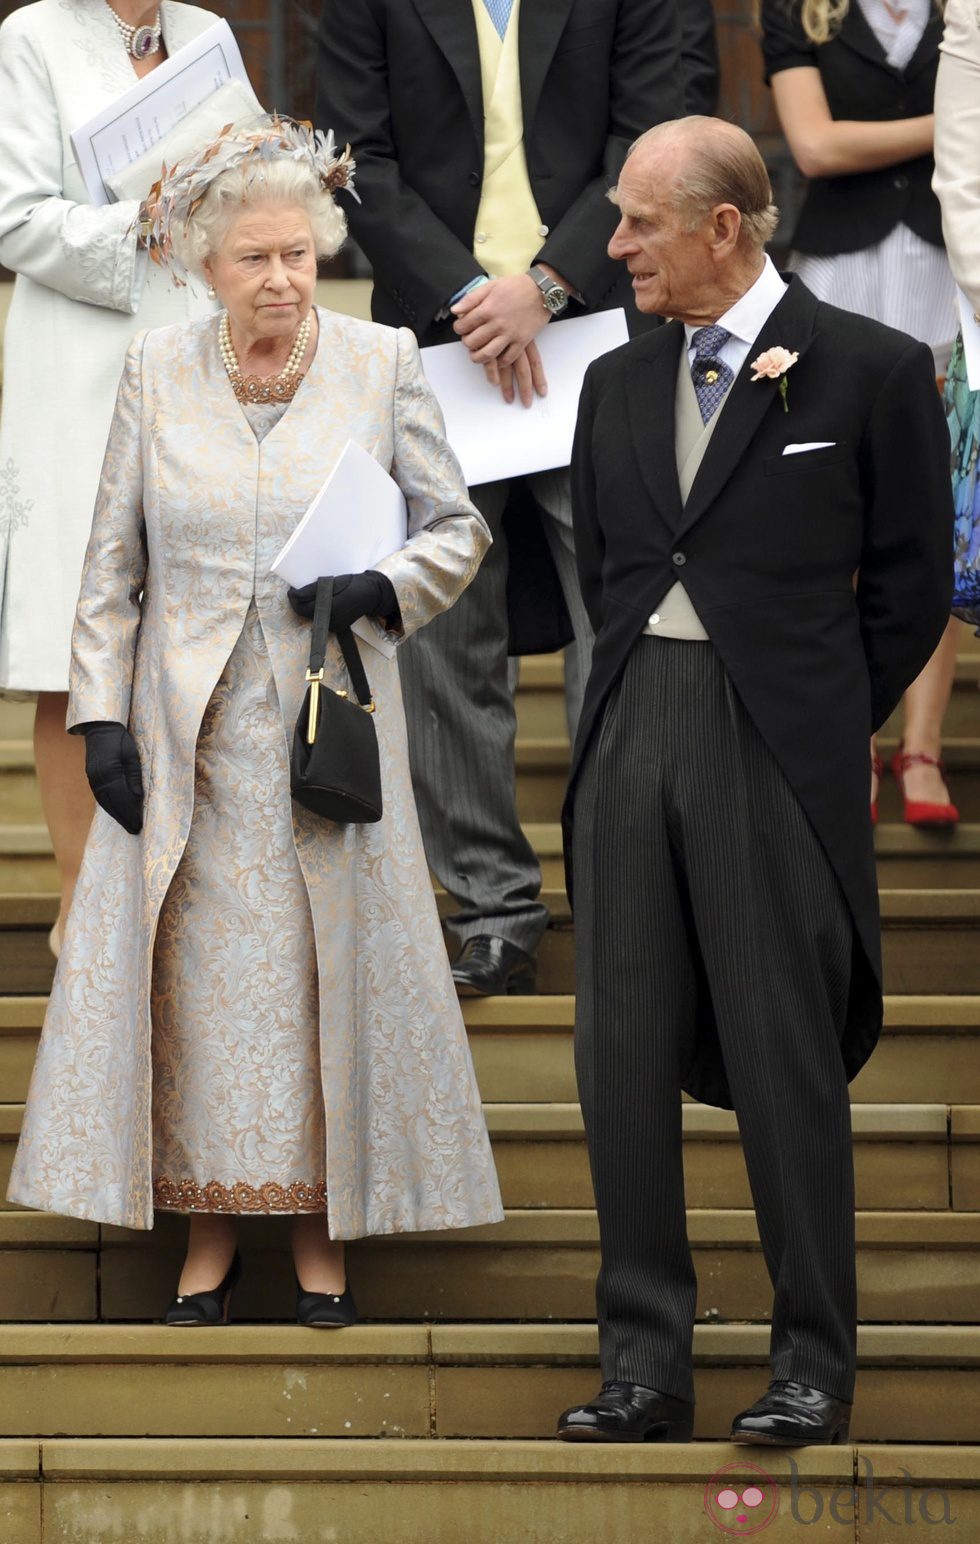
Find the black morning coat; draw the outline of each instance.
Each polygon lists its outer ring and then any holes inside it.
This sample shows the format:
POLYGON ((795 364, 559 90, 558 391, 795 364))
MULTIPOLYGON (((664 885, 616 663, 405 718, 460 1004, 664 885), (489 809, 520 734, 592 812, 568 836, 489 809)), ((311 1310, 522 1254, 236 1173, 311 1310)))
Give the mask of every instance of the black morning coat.
MULTIPOLYGON (((324 4, 318 46, 316 121, 354 149, 358 202, 341 194, 351 231, 373 267, 372 317, 383 324, 410 326, 423 346, 455 340, 451 318, 435 321, 450 297, 483 271, 473 251, 483 179, 484 125, 479 47, 471 0, 346 0, 324 4)), ((624 307, 631 332, 656 325, 635 311, 628 273, 605 250, 619 217, 606 195, 616 181, 632 141, 655 123, 710 104, 717 76, 711 0, 685 0, 680 27, 676 0, 526 0, 519 13, 519 56, 528 173, 542 224, 549 229, 534 260, 550 264, 585 298, 585 307, 573 302, 570 314, 624 307), (687 99, 681 56, 689 62, 687 99)), ((506 521, 509 550, 510 653, 548 652, 571 639, 571 627, 544 534, 527 487, 516 482, 506 521)))
MULTIPOLYGON (((675 461, 674 399, 685 328, 676 320, 599 359, 588 369, 571 465, 575 535, 583 596, 597 636, 563 815, 568 892, 572 896, 572 835, 576 781, 609 697, 650 614, 676 579, 682 581, 746 709, 794 789, 837 874, 855 925, 857 943, 843 1053, 848 1079, 857 1073, 876 1044, 882 1021, 879 915, 869 803, 869 735, 881 726, 930 657, 949 618, 952 581, 952 508, 949 440, 929 349, 897 331, 819 302, 796 276, 753 345, 749 357, 779 345, 801 356, 787 374, 787 413, 775 381, 752 381, 748 361, 733 384, 685 507, 681 503, 675 461), (783 456, 786 444, 833 442, 831 447, 783 456)), ((684 1081, 686 1090, 706 1102, 732 1107, 706 989, 695 1064, 684 1081)))

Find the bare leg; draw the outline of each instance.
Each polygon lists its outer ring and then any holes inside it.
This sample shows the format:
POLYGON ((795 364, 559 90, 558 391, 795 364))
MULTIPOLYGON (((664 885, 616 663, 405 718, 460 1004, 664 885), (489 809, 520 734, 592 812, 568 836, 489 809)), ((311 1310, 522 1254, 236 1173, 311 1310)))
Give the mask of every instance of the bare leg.
MULTIPOLYGON (((951 618, 943 637, 929 662, 907 691, 904 700, 904 749, 908 752, 923 752, 936 757, 941 754, 942 724, 949 701, 955 673, 957 646, 961 626, 956 619, 951 618)), ((938 803, 948 802, 949 793, 939 769, 921 764, 912 764, 904 775, 906 793, 909 799, 938 803)))
POLYGON ((85 737, 68 735, 65 728, 68 693, 41 692, 38 697, 34 729, 35 762, 45 820, 50 834, 61 881, 61 906, 51 937, 52 949, 58 953, 65 920, 69 911, 95 805, 85 774, 85 737))
POLYGON ((333 1242, 330 1237, 327 1219, 323 1214, 300 1214, 294 1218, 292 1226, 292 1247, 296 1274, 304 1291, 334 1294, 343 1294, 346 1280, 343 1242, 333 1242))
POLYGON ((213 1291, 227 1275, 237 1244, 237 1220, 232 1216, 200 1213, 190 1217, 188 1249, 178 1288, 178 1295, 187 1295, 204 1291, 213 1291))

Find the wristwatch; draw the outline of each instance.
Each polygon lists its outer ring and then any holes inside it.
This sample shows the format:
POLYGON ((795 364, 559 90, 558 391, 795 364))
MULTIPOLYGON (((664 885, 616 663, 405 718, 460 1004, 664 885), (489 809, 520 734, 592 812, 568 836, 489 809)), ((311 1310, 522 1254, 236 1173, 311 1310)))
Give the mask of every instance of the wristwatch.
POLYGON ((540 266, 534 265, 528 271, 530 276, 538 287, 541 293, 543 305, 552 317, 560 316, 568 306, 568 295, 565 289, 540 266))

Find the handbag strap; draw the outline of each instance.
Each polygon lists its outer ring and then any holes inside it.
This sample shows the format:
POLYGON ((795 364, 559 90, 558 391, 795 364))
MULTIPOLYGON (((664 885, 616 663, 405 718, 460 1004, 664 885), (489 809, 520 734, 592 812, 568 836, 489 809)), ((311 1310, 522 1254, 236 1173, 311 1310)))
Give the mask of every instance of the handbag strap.
POLYGON ((309 669, 315 675, 323 668, 327 651, 333 595, 333 577, 318 578, 315 599, 315 603, 311 634, 309 669))
MULTIPOLYGON (((323 669, 328 645, 332 607, 334 581, 331 576, 318 579, 311 636, 309 668, 314 675, 323 669)), ((337 632, 337 638, 356 697, 362 707, 372 706, 371 690, 356 642, 350 629, 346 628, 337 632)))

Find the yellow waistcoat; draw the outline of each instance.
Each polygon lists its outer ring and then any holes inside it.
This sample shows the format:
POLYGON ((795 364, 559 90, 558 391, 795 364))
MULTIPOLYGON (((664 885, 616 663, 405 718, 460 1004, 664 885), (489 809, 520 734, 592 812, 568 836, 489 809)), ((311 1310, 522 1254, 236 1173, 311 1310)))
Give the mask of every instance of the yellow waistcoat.
POLYGON ((515 0, 503 41, 501 40, 482 0, 472 0, 479 42, 484 109, 485 152, 482 196, 475 229, 474 253, 484 270, 494 277, 527 271, 549 231, 542 223, 531 188, 526 162, 518 46, 520 0, 515 0))

